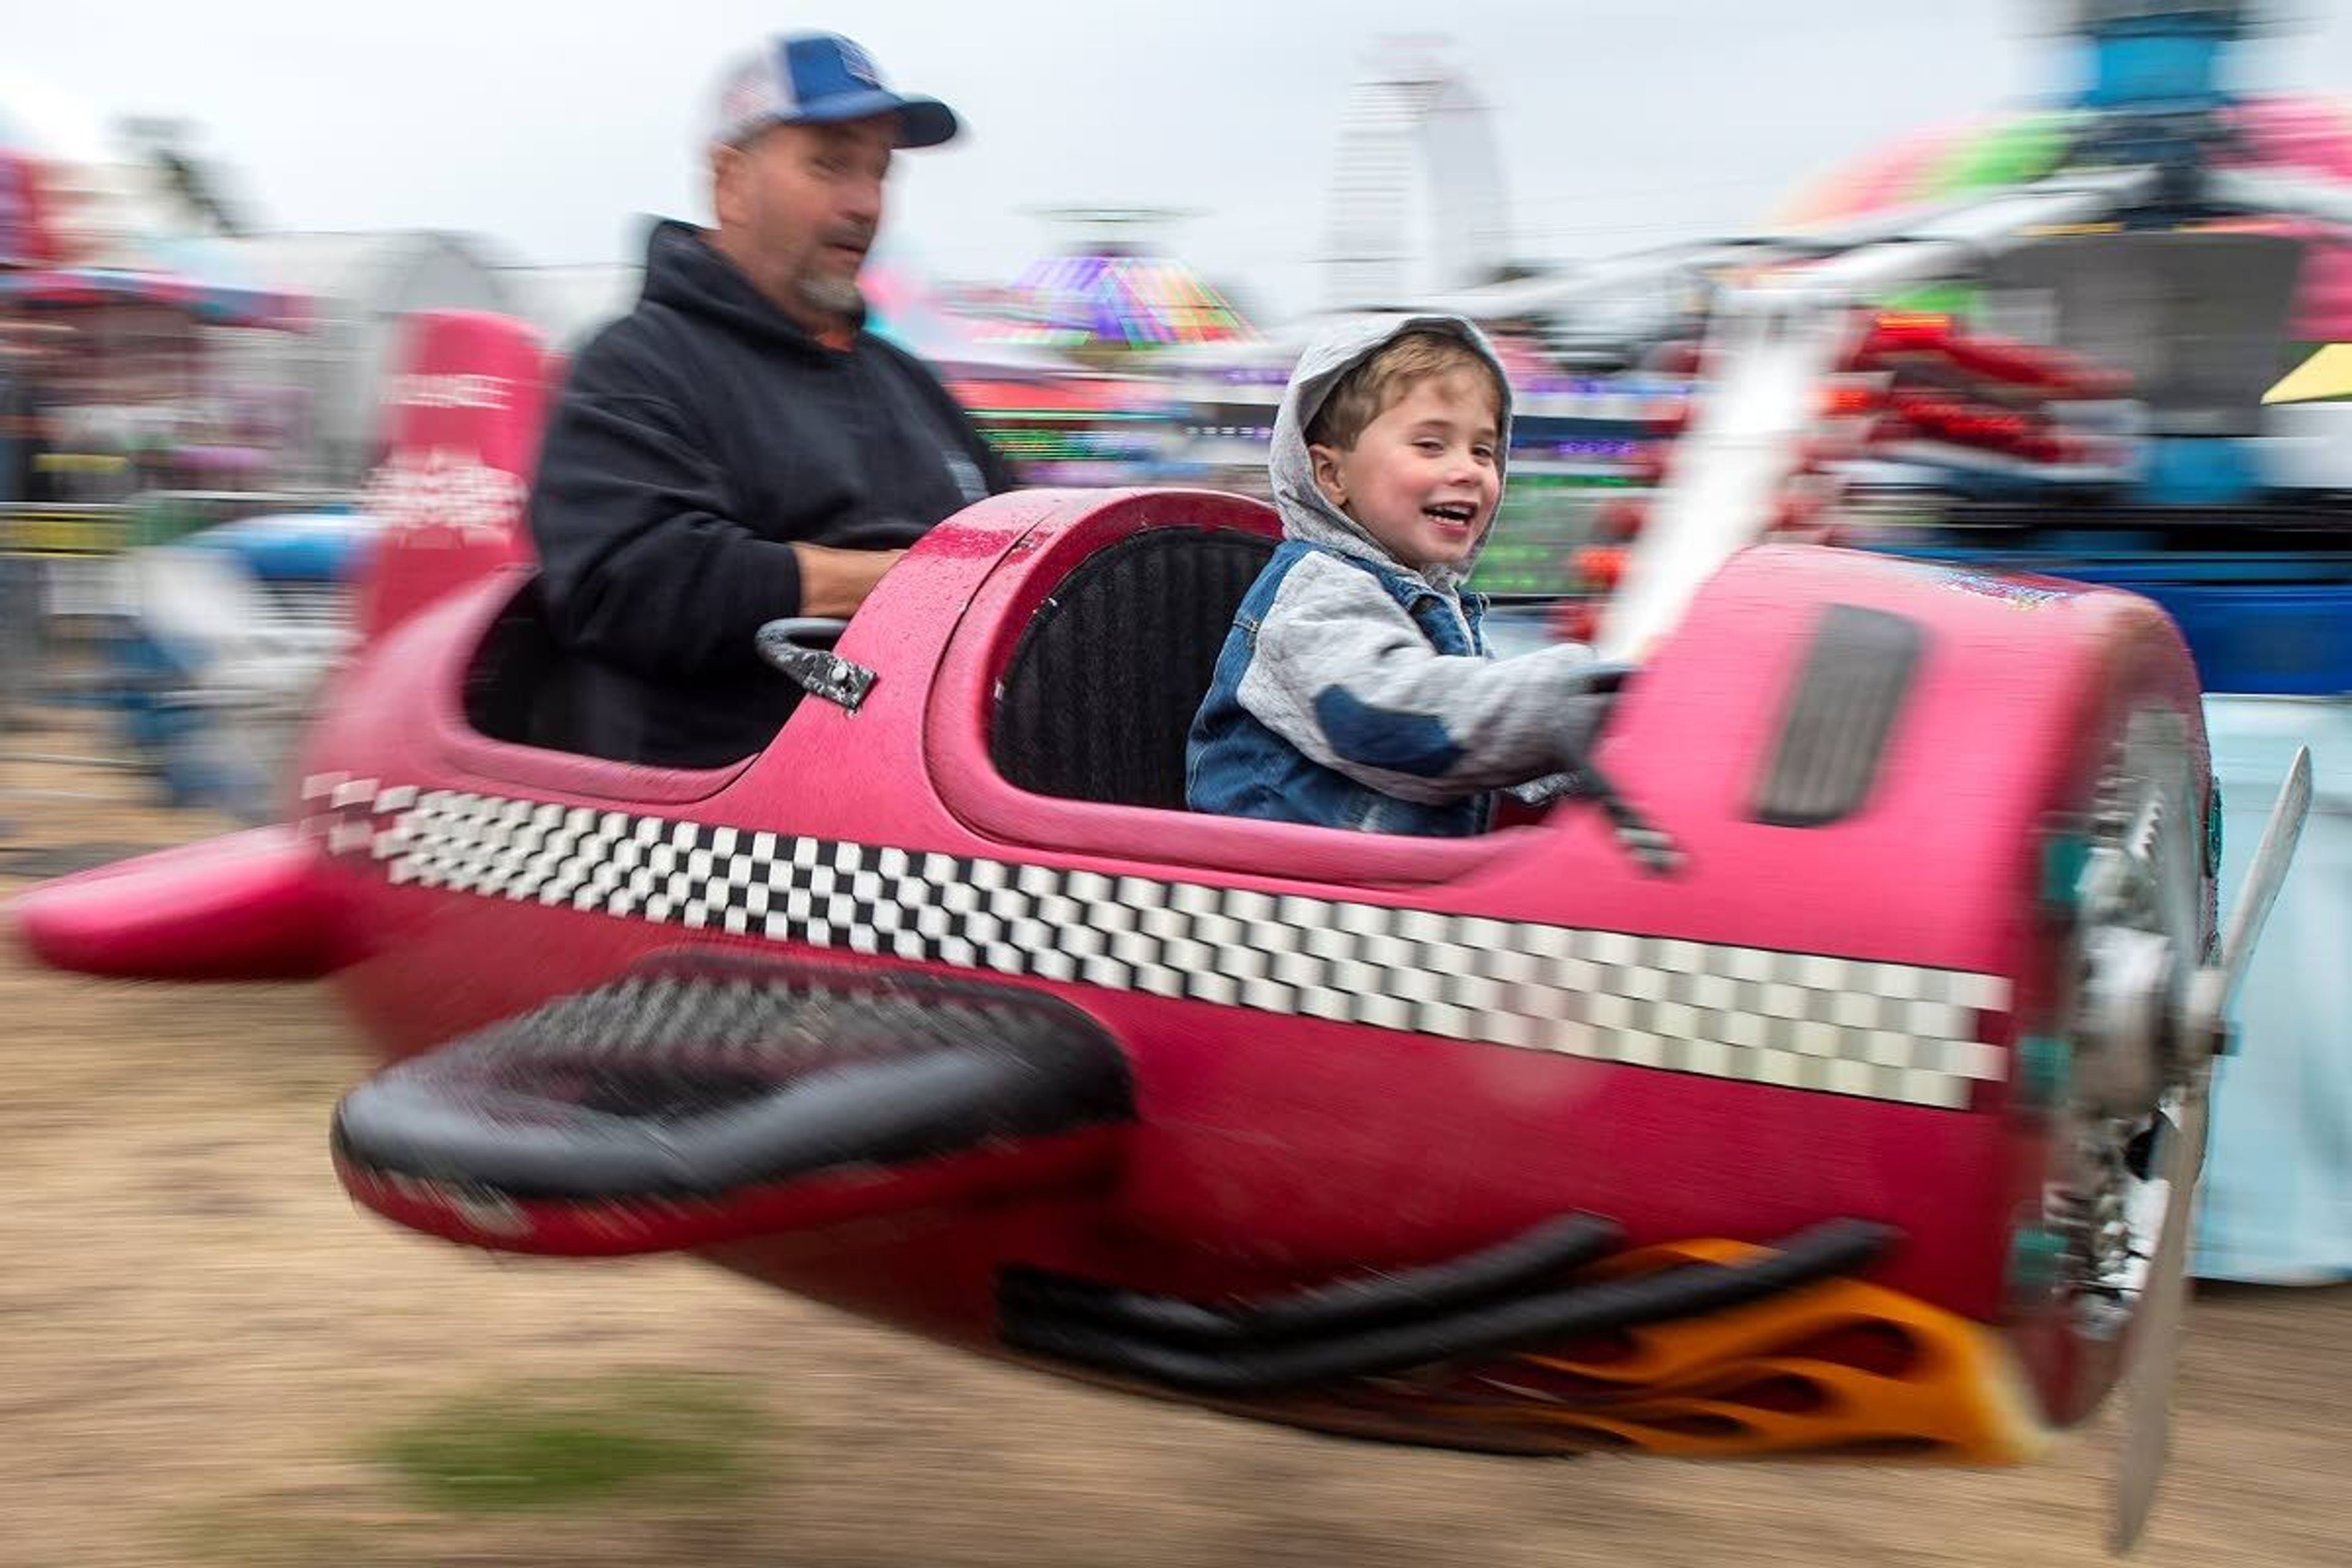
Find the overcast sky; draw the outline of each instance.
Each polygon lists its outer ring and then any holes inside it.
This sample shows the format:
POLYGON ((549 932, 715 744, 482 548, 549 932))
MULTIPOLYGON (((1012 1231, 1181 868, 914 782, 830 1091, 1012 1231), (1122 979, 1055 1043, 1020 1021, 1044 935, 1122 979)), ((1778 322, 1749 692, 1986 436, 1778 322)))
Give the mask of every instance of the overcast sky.
MULTIPOLYGON (((2073 58, 2034 28, 2047 12, 2032 0, 1191 0, 1164 5, 1113 0, 812 0, 808 5, 683 0, 633 5, 537 0, 407 0, 356 7, 304 0, 110 0, 103 5, 15 5, 6 26, 5 77, 75 100, 98 114, 173 114, 196 122, 196 149, 231 170, 235 192, 270 226, 298 229, 432 227, 480 232, 513 260, 554 263, 633 259, 645 213, 701 215, 697 138, 717 65, 734 47, 780 27, 832 26, 858 37, 896 87, 945 98, 970 127, 951 148, 904 156, 894 188, 893 240, 930 271, 1001 281, 1052 241, 1033 207, 1137 203, 1196 211, 1173 235, 1181 252, 1274 312, 1310 306, 1341 110, 1366 49, 1385 35, 1441 35, 1490 104, 1522 253, 1549 259, 1595 256, 1758 223, 1811 177, 1909 130, 2063 89, 2073 58)), ((2352 91, 2352 0, 2302 0, 2315 27, 2260 47, 2259 86, 2352 91)))

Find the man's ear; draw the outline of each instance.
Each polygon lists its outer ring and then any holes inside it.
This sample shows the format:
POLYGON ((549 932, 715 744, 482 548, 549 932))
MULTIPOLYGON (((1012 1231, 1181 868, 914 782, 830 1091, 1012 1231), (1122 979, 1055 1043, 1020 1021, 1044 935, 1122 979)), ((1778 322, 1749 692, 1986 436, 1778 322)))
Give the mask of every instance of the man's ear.
POLYGON ((1332 505, 1344 509, 1346 502, 1345 485, 1339 470, 1340 449, 1328 445, 1311 444, 1307 447, 1313 479, 1318 489, 1332 505))
POLYGON ((711 155, 712 200, 713 216, 718 226, 727 228, 739 227, 744 219, 744 185, 750 172, 750 161, 741 148, 723 145, 714 149, 711 155))

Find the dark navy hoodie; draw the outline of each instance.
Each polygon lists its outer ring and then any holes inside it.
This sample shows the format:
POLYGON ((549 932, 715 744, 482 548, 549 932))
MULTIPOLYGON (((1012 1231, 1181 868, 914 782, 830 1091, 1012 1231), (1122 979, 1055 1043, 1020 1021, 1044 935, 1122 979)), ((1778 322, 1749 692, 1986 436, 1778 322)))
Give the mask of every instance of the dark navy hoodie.
POLYGON ((799 689, 758 661, 753 635, 764 621, 800 613, 800 581, 792 542, 897 549, 983 495, 1012 488, 1011 477, 934 376, 908 353, 861 330, 845 349, 824 345, 776 308, 693 226, 663 221, 651 235, 642 297, 632 313, 602 331, 575 358, 544 437, 529 510, 551 622, 569 654, 565 697, 570 745, 598 755, 675 766, 713 766, 760 750, 793 709, 799 689))

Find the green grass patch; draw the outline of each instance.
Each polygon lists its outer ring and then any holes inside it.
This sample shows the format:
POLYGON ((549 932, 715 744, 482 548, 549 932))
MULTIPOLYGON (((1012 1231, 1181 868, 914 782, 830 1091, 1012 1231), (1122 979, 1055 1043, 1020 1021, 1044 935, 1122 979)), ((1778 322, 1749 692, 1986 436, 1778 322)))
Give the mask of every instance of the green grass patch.
POLYGON ((750 1455, 764 1436, 759 1411, 716 1379, 629 1377, 575 1384, 511 1385, 455 1400, 384 1435, 371 1446, 370 1458, 396 1473, 421 1500, 446 1510, 472 1513, 515 1512, 625 1494, 707 1497, 739 1489, 748 1478, 750 1455))

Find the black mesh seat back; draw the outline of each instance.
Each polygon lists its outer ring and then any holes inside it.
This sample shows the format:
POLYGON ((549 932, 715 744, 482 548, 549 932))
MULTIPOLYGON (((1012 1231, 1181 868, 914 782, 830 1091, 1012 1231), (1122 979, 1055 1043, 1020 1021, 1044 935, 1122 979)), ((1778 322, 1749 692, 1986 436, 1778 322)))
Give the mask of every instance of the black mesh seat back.
POLYGON ((463 695, 467 720, 477 731, 491 739, 547 749, 572 750, 574 700, 563 654, 551 626, 536 577, 522 587, 492 625, 467 670, 463 695))
POLYGON ((1186 733, 1205 693, 1237 607, 1275 548, 1275 540, 1236 530, 1165 527, 1144 530, 1087 558, 1037 611, 1014 652, 1000 690, 991 734, 992 757, 1000 773, 1018 787, 1046 795, 1175 809, 1183 808, 1186 733))

